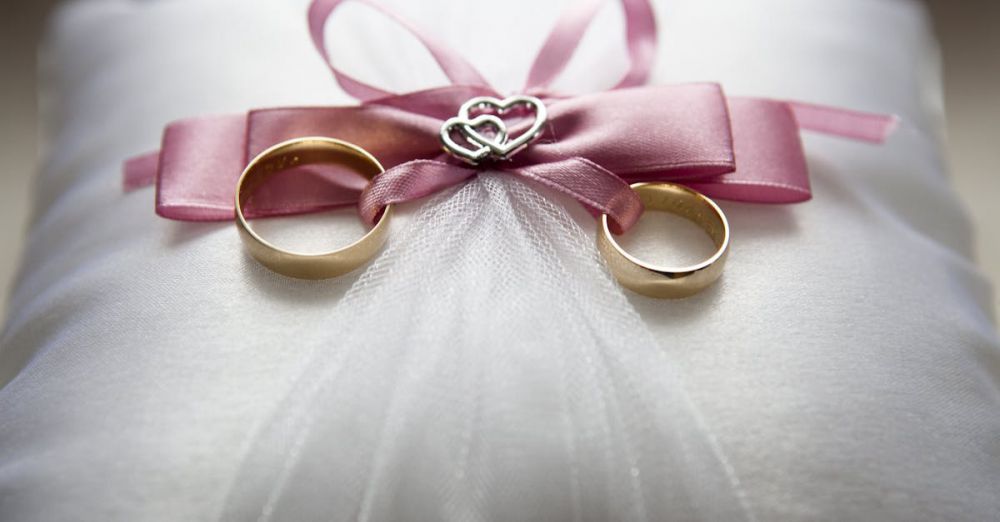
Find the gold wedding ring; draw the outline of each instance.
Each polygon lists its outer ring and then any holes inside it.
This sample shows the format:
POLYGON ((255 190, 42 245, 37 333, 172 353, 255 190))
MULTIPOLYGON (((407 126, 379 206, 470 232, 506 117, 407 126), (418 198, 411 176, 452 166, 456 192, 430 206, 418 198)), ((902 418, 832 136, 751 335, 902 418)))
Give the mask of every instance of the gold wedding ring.
POLYGON ((237 183, 236 200, 237 227, 249 253, 258 261, 271 270, 287 276, 304 279, 325 279, 345 274, 359 267, 373 257, 385 242, 392 210, 391 205, 387 206, 375 226, 360 239, 349 245, 333 251, 314 254, 296 253, 277 247, 260 237, 249 225, 244 215, 243 208, 263 182, 272 176, 292 168, 312 164, 332 164, 347 167, 370 180, 384 170, 378 161, 364 149, 344 141, 322 137, 309 137, 290 140, 273 146, 259 154, 248 164, 237 183))
POLYGON ((606 260, 611 271, 623 286, 638 293, 654 298, 680 298, 692 295, 711 285, 721 274, 728 252, 730 237, 728 223, 721 209, 710 199, 696 191, 673 183, 655 182, 631 184, 631 188, 637 193, 645 208, 669 212, 690 220, 702 228, 712 239, 716 247, 714 254, 700 263, 682 267, 664 267, 641 261, 624 250, 615 239, 611 232, 607 215, 602 216, 597 238, 598 249, 606 260))

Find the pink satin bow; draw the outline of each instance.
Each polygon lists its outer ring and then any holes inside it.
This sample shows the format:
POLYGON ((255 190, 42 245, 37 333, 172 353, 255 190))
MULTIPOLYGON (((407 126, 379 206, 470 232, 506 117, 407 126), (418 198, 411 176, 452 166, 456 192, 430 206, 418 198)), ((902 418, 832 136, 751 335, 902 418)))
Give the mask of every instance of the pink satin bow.
MULTIPOLYGON (((524 91, 544 99, 550 116, 541 138, 508 162, 487 165, 492 170, 504 170, 573 197, 594 214, 607 213, 620 232, 633 226, 643 209, 628 183, 659 180, 681 182, 711 197, 761 203, 792 203, 810 199, 808 173, 798 130, 807 129, 870 142, 882 142, 894 128, 895 117, 799 103, 753 98, 726 97, 719 85, 710 83, 644 87, 652 66, 657 34, 653 12, 648 0, 621 0, 625 15, 629 70, 611 91, 571 97, 557 96, 546 89, 566 65, 601 3, 596 0, 575 5, 558 23, 533 64, 524 91)), ((274 143, 302 136, 328 136, 354 142, 377 157, 388 169, 366 186, 350 176, 279 177, 255 197, 251 216, 294 214, 357 203, 363 220, 372 224, 385 205, 414 200, 469 179, 478 169, 449 158, 442 150, 437 135, 443 120, 455 115, 460 104, 477 95, 499 96, 467 61, 385 8, 369 0, 359 0, 387 14, 413 33, 427 48, 454 85, 404 94, 392 94, 354 79, 332 65, 324 40, 325 20, 346 0, 313 0, 308 17, 312 39, 344 91, 363 102, 360 106, 319 108, 281 108, 253 110, 246 114, 183 120, 166 127, 160 152, 131 159, 125 163, 125 189, 129 190, 157 183, 156 212, 165 218, 196 221, 233 219, 235 183, 249 159, 274 143)))

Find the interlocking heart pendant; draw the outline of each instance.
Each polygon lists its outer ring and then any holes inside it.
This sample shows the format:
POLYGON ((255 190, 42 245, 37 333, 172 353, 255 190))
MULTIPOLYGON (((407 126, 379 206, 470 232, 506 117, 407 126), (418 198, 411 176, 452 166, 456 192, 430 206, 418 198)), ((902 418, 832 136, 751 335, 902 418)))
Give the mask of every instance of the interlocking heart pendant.
POLYGON ((522 150, 541 135, 547 116, 546 108, 540 99, 532 96, 518 95, 501 100, 486 96, 476 97, 469 100, 460 107, 458 116, 446 120, 440 129, 440 138, 445 150, 450 154, 472 164, 477 164, 487 159, 496 160, 505 160, 522 150), (527 130, 515 137, 511 137, 502 116, 516 110, 527 110, 534 114, 534 120, 527 130), (470 118, 474 110, 483 112, 470 118), (491 134, 483 134, 486 129, 493 130, 491 134), (464 143, 455 139, 456 134, 461 137, 464 143))

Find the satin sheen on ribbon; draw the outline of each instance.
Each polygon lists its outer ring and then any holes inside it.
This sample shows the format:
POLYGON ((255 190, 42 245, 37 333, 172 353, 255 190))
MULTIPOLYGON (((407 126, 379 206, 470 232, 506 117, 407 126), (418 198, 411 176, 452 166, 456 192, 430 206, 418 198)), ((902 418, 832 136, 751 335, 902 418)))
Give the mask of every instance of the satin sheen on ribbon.
MULTIPOLYGON (((619 231, 628 230, 640 217, 643 207, 628 184, 638 181, 675 181, 717 198, 764 203, 802 202, 811 198, 806 161, 798 133, 801 128, 879 144, 894 130, 895 117, 801 103, 754 98, 727 98, 719 85, 710 83, 643 87, 652 66, 657 32, 649 0, 622 0, 630 65, 624 77, 609 91, 571 97, 560 97, 545 89, 565 67, 602 1, 576 3, 557 24, 533 64, 524 91, 544 99, 550 116, 540 139, 510 161, 483 166, 517 175, 573 197, 595 215, 607 213, 619 231)), ((388 169, 366 186, 347 172, 317 172, 302 176, 280 177, 256 193, 249 217, 297 214, 357 203, 361 217, 371 225, 386 204, 411 201, 467 180, 479 171, 444 154, 438 139, 439 126, 470 98, 483 95, 501 98, 469 63, 383 6, 368 0, 355 0, 374 7, 400 23, 423 43, 454 85, 396 95, 354 79, 332 65, 323 37, 327 17, 346 0, 314 0, 309 9, 309 26, 313 40, 343 90, 363 102, 360 106, 258 109, 245 114, 188 119, 169 124, 164 133, 161 151, 128 160, 124 167, 126 191, 156 183, 156 213, 170 219, 197 221, 234 219, 235 183, 249 159, 273 144, 302 136, 328 136, 352 142, 370 151, 388 169)), ((517 135, 524 127, 513 126, 510 133, 517 135)))

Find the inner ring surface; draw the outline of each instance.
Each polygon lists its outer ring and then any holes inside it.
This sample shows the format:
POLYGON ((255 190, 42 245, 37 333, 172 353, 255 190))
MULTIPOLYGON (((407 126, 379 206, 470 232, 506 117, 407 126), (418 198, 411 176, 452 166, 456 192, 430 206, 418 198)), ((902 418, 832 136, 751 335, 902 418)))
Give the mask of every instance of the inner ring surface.
MULTIPOLYGON (((369 180, 384 171, 380 163, 368 152, 353 144, 332 138, 318 137, 296 139, 277 144, 261 153, 248 164, 237 185, 236 204, 237 216, 244 230, 260 243, 274 250, 303 257, 322 256, 330 253, 349 249, 353 246, 365 240, 367 234, 350 245, 329 252, 315 253, 295 253, 279 247, 269 242, 257 234, 249 224, 242 209, 251 199, 258 188, 269 179, 278 174, 293 168, 308 165, 326 164, 343 166, 369 180)), ((388 207, 379 220, 380 223, 388 212, 388 207)))
POLYGON ((660 182, 656 183, 635 183, 630 186, 637 194, 647 210, 665 211, 682 217, 696 224, 709 235, 716 247, 715 253, 704 261, 684 267, 671 267, 652 264, 639 259, 629 253, 618 243, 610 229, 608 215, 602 215, 602 232, 613 247, 631 262, 644 268, 661 273, 683 273, 701 270, 715 263, 726 253, 729 240, 729 227, 722 210, 710 199, 696 191, 677 184, 660 182))

